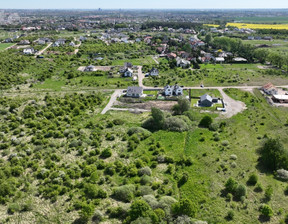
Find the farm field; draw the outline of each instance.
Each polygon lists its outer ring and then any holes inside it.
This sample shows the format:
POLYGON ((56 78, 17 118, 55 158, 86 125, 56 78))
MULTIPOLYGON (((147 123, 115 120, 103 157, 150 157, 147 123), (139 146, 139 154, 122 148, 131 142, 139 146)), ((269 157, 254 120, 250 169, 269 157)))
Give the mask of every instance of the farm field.
POLYGON ((281 24, 288 24, 288 20, 287 17, 254 17, 250 16, 252 17, 242 17, 234 18, 235 21, 243 22, 248 23, 252 23, 269 24, 276 24, 274 23, 281 24))
POLYGON ((236 27, 240 29, 242 28, 257 29, 282 29, 287 30, 288 28, 288 24, 261 24, 245 23, 228 23, 227 22, 226 27, 232 26, 230 27, 236 27))

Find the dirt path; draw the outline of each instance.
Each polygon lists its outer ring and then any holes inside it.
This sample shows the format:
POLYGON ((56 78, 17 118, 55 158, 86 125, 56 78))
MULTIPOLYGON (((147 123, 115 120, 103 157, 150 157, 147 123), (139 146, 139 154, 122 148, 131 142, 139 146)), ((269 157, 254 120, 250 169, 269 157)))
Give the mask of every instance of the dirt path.
POLYGON ((52 44, 53 43, 49 43, 45 48, 35 54, 35 58, 36 57, 39 55, 43 54, 52 44))
POLYGON ((154 60, 157 65, 159 64, 159 60, 158 62, 155 56, 152 56, 153 61, 154 60))
POLYGON ((144 87, 143 84, 143 80, 145 77, 145 76, 142 71, 142 66, 138 66, 138 83, 140 87, 144 87))

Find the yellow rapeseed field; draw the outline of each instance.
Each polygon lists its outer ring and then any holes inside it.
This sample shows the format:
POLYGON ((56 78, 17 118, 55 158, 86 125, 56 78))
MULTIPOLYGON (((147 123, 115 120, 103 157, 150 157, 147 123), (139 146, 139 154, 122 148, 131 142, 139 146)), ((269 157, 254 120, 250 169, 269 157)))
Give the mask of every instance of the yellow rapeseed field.
POLYGON ((226 27, 230 26, 239 28, 239 29, 243 28, 256 29, 283 29, 288 30, 288 24, 258 24, 242 23, 228 23, 227 22, 226 27))
POLYGON ((212 27, 216 28, 220 26, 221 25, 211 24, 204 24, 202 25, 212 27))

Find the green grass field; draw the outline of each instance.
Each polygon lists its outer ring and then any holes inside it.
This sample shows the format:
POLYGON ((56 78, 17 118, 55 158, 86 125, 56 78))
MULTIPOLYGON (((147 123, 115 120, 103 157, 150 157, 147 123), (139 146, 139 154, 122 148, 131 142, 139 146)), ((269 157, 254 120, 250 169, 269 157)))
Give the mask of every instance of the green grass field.
POLYGON ((286 17, 238 17, 233 19, 236 21, 239 21, 247 23, 256 23, 273 24, 275 23, 280 24, 287 24, 288 22, 288 18, 286 17))
POLYGON ((115 66, 124 66, 125 61, 126 62, 129 62, 133 64, 133 65, 137 65, 152 64, 156 64, 154 60, 153 60, 151 56, 147 56, 143 58, 127 59, 116 60, 112 61, 112 65, 115 66))
POLYGON ((15 44, 11 43, 0 43, 0 51, 2 51, 11 46, 15 44))
POLYGON ((177 83, 184 86, 199 86, 203 83, 205 87, 214 86, 233 86, 240 85, 261 86, 268 82, 272 80, 275 85, 284 85, 288 84, 288 79, 284 76, 269 75, 265 75, 265 71, 257 67, 262 65, 260 64, 224 64, 220 65, 215 65, 217 67, 213 67, 214 65, 210 65, 203 69, 190 71, 177 68, 176 71, 172 69, 164 72, 161 71, 159 77, 155 78, 148 77, 144 79, 144 85, 149 86, 164 86, 168 84, 173 84, 177 83))

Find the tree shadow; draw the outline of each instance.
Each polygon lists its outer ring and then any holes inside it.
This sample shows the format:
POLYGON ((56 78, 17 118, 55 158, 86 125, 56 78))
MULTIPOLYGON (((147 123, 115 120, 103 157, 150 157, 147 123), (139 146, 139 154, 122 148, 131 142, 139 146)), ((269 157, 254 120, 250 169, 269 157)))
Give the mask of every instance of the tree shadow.
POLYGON ((268 222, 270 221, 270 217, 265 216, 263 215, 259 215, 259 218, 258 219, 261 223, 268 222))

